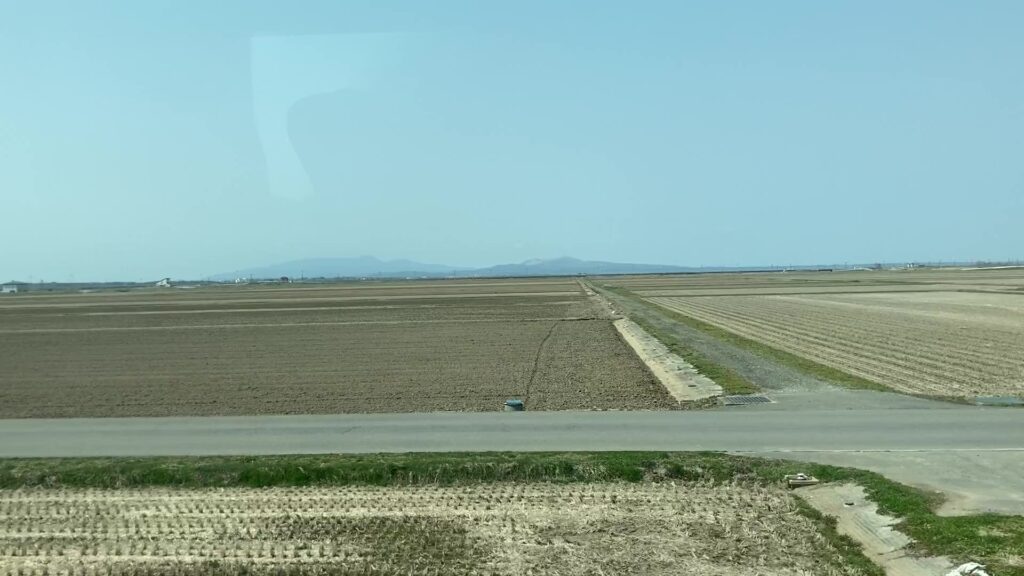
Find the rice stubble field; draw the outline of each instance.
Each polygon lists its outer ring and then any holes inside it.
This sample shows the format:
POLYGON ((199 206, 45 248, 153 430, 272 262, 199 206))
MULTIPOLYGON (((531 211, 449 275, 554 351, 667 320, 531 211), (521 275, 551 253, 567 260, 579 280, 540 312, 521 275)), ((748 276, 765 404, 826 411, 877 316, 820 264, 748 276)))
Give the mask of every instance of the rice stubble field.
POLYGON ((150 487, 111 491, 79 488, 30 488, 0 491, 0 575, 295 574, 678 574, 682 566, 688 573, 734 575, 861 574, 857 568, 847 566, 812 519, 798 512, 797 499, 783 488, 739 482, 714 484, 709 482, 613 483, 576 484, 500 484, 451 486, 365 486, 181 489, 150 487))

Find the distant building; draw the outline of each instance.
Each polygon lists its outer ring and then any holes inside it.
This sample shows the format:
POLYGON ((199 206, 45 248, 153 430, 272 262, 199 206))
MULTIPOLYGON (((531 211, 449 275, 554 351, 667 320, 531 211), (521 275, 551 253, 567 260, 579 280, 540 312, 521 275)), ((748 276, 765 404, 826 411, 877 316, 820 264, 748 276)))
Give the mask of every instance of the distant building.
POLYGON ((0 294, 15 294, 19 292, 19 284, 5 284, 0 287, 0 294))

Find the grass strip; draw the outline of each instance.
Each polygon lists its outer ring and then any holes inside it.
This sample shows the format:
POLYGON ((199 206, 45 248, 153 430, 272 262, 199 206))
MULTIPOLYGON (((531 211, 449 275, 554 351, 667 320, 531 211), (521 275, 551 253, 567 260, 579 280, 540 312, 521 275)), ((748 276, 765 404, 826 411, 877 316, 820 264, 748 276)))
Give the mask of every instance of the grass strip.
POLYGON ((714 362, 695 350, 685 345, 681 339, 674 335, 658 328, 644 318, 639 316, 629 318, 662 343, 673 353, 679 356, 703 374, 720 386, 726 394, 751 394, 759 392, 761 388, 734 371, 720 364, 714 362))
MULTIPOLYGON (((111 489, 152 486, 183 488, 360 485, 387 486, 424 485, 457 485, 502 482, 552 482, 557 483, 670 481, 750 482, 779 485, 784 474, 807 472, 826 482, 854 482, 862 486, 884 514, 903 519, 899 529, 915 540, 922 552, 987 563, 997 574, 1024 576, 1024 517, 993 514, 944 518, 933 513, 942 497, 896 483, 872 472, 832 466, 702 452, 601 452, 597 453, 442 453, 236 457, 183 457, 47 459, 0 459, 0 488, 67 487, 111 489)), ((853 562, 866 562, 855 545, 833 531, 828 539, 853 562)))
MULTIPOLYGON (((633 315, 630 319, 663 344, 668 350, 682 358, 699 372, 713 381, 721 387, 726 394, 750 394, 758 392, 762 389, 736 372, 709 359, 701 353, 686 345, 682 339, 666 331, 659 328, 645 318, 633 315)), ((608 287, 602 287, 618 294, 618 292, 608 287)))
POLYGON ((752 352, 786 366, 846 388, 882 391, 893 391, 889 387, 865 378, 851 374, 817 362, 776 348, 675 311, 650 302, 625 288, 609 286, 602 286, 607 290, 621 297, 630 299, 640 305, 646 307, 689 327, 700 331, 722 341, 752 352))

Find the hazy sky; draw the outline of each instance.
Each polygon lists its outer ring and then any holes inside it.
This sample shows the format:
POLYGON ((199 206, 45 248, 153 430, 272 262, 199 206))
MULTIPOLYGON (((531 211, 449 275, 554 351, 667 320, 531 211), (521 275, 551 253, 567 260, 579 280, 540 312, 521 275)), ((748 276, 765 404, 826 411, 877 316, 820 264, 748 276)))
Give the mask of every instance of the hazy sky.
POLYGON ((1024 258, 1024 1, 967 1, 529 2, 260 2, 254 1, 0 2, 0 280, 191 278, 297 258, 370 255, 470 266, 555 256, 686 265, 727 265, 1024 258))

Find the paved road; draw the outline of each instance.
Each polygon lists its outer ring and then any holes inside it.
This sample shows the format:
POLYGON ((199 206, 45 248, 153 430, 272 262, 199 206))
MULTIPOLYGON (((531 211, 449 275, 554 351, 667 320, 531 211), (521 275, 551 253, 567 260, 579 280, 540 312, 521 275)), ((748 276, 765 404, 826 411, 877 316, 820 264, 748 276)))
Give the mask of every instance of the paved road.
POLYGON ((955 515, 988 512, 1024 515, 1024 450, 938 450, 905 452, 871 451, 845 452, 757 452, 750 455, 780 458, 872 470, 898 482, 942 493, 947 497, 938 510, 939 515, 955 515))
POLYGON ((737 452, 858 467, 873 470, 903 482, 945 492, 950 498, 949 513, 991 511, 1024 515, 1024 410, 968 407, 942 403, 941 407, 833 409, 785 411, 771 405, 698 412, 572 412, 385 414, 372 415, 0 420, 0 457, 113 456, 394 452, 429 451, 707 450, 737 452))
POLYGON ((601 412, 453 413, 298 416, 0 420, 0 457, 244 454, 510 450, 713 450, 736 451, 981 450, 1024 450, 1024 411, 1014 409, 953 407, 946 409, 830 410, 793 412, 741 409, 698 412, 601 412))

